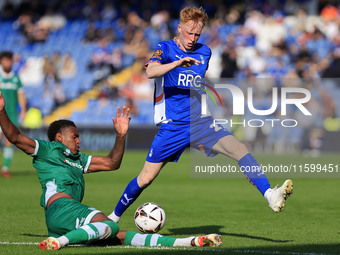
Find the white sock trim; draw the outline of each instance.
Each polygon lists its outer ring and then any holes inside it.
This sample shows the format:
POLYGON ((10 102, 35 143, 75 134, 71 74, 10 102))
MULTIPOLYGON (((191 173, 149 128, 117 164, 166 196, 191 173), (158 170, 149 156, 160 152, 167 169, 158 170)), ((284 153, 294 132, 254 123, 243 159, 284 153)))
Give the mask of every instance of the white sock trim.
POLYGON ((173 246, 191 246, 191 241, 195 238, 193 235, 192 237, 182 238, 177 238, 174 243, 173 246))
POLYGON ((85 231, 86 231, 86 232, 88 236, 88 240, 93 240, 97 238, 98 238, 99 233, 96 233, 89 225, 85 225, 79 228, 82 229, 85 231))
POLYGON ((268 189, 267 190, 264 194, 264 196, 268 203, 270 203, 270 197, 272 193, 272 189, 270 188, 268 189))
POLYGON ((153 234, 151 237, 150 244, 150 246, 157 246, 157 244, 158 238, 162 235, 157 234, 153 234))
POLYGON ((109 216, 108 214, 108 218, 117 223, 119 222, 120 218, 119 216, 115 215, 114 210, 109 216))
POLYGON ((63 247, 69 244, 69 239, 65 236, 61 236, 57 238, 61 246, 62 247, 63 247))
POLYGON ((4 158, 13 158, 14 152, 14 148, 12 146, 8 147, 6 146, 4 149, 3 156, 4 154, 4 158))
POLYGON ((132 239, 131 241, 131 245, 138 246, 145 246, 145 239, 146 241, 147 234, 141 234, 137 233, 132 239))

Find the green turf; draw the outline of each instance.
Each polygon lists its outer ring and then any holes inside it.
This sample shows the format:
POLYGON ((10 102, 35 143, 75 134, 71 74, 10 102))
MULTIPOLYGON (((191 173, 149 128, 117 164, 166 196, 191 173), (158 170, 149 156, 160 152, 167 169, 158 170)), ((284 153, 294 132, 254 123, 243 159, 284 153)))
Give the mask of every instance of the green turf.
MULTIPOLYGON (((128 247, 68 247, 59 251, 50 252, 56 254, 217 254, 322 254, 340 254, 340 196, 339 179, 294 179, 294 195, 288 200, 285 210, 277 215, 271 211, 259 192, 243 178, 235 179, 190 179, 189 162, 189 153, 184 153, 178 164, 168 164, 154 182, 125 213, 119 224, 121 229, 137 231, 133 221, 134 210, 142 203, 151 201, 158 203, 165 209, 167 221, 160 234, 182 237, 214 232, 222 234, 223 245, 218 248, 174 248, 170 249, 158 248, 147 249, 128 247)), ((50 251, 42 251, 36 246, 29 243, 38 243, 47 236, 43 210, 39 204, 41 190, 35 171, 31 165, 31 158, 17 151, 12 167, 12 179, 0 178, 0 254, 44 254, 50 251)), ((120 170, 116 172, 100 173, 86 175, 86 191, 83 203, 90 205, 106 213, 111 212, 128 182, 139 173, 146 155, 146 151, 127 151, 120 170)), ((285 162, 310 162, 312 159, 299 156, 268 156, 258 155, 258 161, 285 162)), ((319 163, 339 162, 339 155, 328 155, 313 159, 319 163)), ((281 183, 285 179, 271 179, 272 186, 281 183)))

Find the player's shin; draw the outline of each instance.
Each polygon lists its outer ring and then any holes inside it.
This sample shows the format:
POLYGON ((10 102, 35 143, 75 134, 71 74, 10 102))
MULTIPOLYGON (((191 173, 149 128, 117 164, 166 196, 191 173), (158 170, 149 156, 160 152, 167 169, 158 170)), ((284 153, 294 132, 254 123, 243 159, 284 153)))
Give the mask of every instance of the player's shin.
POLYGON ((267 190, 270 189, 270 185, 268 180, 266 176, 263 172, 261 168, 253 156, 249 153, 242 157, 238 162, 241 168, 241 169, 246 176, 250 183, 252 184, 264 195, 267 190))
POLYGON ((143 190, 143 188, 139 187, 138 183, 137 182, 137 177, 136 177, 128 184, 120 199, 117 204, 115 209, 113 213, 111 213, 108 217, 114 221, 117 222, 119 221, 120 217, 131 204, 136 200, 143 190))

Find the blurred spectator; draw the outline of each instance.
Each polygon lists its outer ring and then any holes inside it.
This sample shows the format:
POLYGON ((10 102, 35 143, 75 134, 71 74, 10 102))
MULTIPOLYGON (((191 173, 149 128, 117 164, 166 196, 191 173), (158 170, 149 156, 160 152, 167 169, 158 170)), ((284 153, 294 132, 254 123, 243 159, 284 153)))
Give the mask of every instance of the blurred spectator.
POLYGON ((88 26, 85 34, 83 38, 83 42, 88 43, 92 42, 96 42, 100 37, 100 30, 96 28, 95 24, 94 22, 90 22, 88 26))
POLYGON ((77 72, 77 64, 75 60, 71 57, 70 53, 67 53, 63 55, 60 62, 60 66, 59 75, 61 79, 66 79, 71 78, 75 76, 77 72))
POLYGON ((12 68, 13 72, 14 72, 18 74, 20 71, 20 70, 24 68, 26 63, 25 59, 23 59, 21 54, 19 53, 15 53, 13 56, 13 64, 12 68))
POLYGON ((58 13, 53 12, 53 9, 48 9, 46 13, 44 12, 39 12, 43 9, 40 5, 39 1, 33 1, 32 6, 30 6, 33 11, 26 10, 26 12, 20 15, 16 21, 14 22, 13 27, 19 30, 25 37, 28 44, 40 42, 45 42, 49 35, 50 31, 60 30, 66 24, 66 20, 64 16, 58 13), (35 6, 34 3, 38 3, 35 6))
POLYGON ((152 81, 149 80, 146 76, 145 72, 137 72, 132 75, 132 76, 128 83, 119 89, 119 96, 125 98, 129 98, 135 100, 147 100, 149 101, 153 99, 153 88, 152 81))
POLYGON ((255 50, 255 54, 249 58, 247 62, 248 62, 248 66, 251 72, 255 74, 260 74, 264 72, 267 67, 267 64, 265 60, 262 56, 258 50, 255 50))
POLYGON ((63 88, 61 84, 60 83, 56 83, 53 89, 53 91, 52 93, 55 104, 55 107, 58 107, 62 105, 66 102, 66 96, 63 88))
POLYGON ((123 63, 122 56, 123 58, 121 50, 118 48, 114 48, 116 49, 113 49, 111 58, 110 62, 112 65, 114 69, 114 73, 122 69, 123 63))
POLYGON ((117 18, 117 12, 115 8, 112 3, 106 3, 102 11, 101 12, 101 17, 102 21, 106 24, 107 22, 108 24, 116 18, 117 18))
POLYGON ((338 19, 339 15, 339 10, 334 6, 330 4, 327 4, 321 11, 320 16, 327 21, 333 21, 338 19))
POLYGON ((52 56, 50 60, 50 64, 54 66, 55 70, 56 73, 59 78, 59 75, 61 67, 61 53, 59 51, 55 51, 52 56))
POLYGON ((169 37, 170 39, 170 34, 171 34, 169 26, 170 20, 170 16, 168 11, 164 10, 163 10, 153 14, 150 20, 150 23, 153 28, 158 34, 160 37, 160 41, 167 40, 169 37))
POLYGON ((25 37, 27 43, 45 42, 48 36, 49 32, 47 28, 43 26, 40 27, 36 20, 34 20, 32 15, 28 13, 21 14, 14 24, 14 27, 18 29, 25 37))
POLYGON ((149 43, 142 29, 136 28, 136 30, 132 33, 131 31, 131 37, 127 38, 126 39, 125 44, 124 42, 123 50, 125 54, 130 54, 134 55, 137 59, 146 59, 149 55, 150 54, 149 47, 149 43))
POLYGON ((127 108, 131 109, 130 110, 129 113, 133 116, 137 116, 139 111, 138 112, 138 108, 133 99, 129 98, 128 98, 125 104, 127 108))
POLYGON ((48 8, 46 12, 37 22, 38 27, 45 30, 50 31, 55 31, 60 29, 65 26, 66 22, 67 22, 65 17, 61 14, 59 13, 55 13, 53 9, 52 8, 48 8))
POLYGON ((91 59, 87 66, 89 70, 94 72, 95 77, 96 81, 99 81, 107 77, 115 71, 113 66, 110 61, 111 61, 111 51, 108 45, 108 42, 106 38, 102 38, 98 43, 98 45, 94 50, 91 56, 91 59))
POLYGON ((227 47, 226 47, 222 54, 221 58, 222 60, 222 67, 221 78, 230 78, 234 77, 238 69, 236 61, 237 55, 235 49, 227 47))

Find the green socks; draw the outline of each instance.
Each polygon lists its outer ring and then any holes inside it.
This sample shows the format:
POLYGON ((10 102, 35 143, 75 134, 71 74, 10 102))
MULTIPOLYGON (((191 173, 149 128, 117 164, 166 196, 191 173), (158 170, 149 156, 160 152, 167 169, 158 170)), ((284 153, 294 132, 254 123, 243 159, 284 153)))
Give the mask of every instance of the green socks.
POLYGON ((125 237, 124 241, 124 245, 148 246, 156 246, 160 245, 161 246, 173 246, 177 238, 170 237, 166 236, 162 236, 158 234, 140 234, 136 232, 131 231, 127 231, 125 237))
POLYGON ((105 239, 116 236, 119 231, 119 229, 118 224, 112 221, 106 221, 102 222, 98 222, 90 223, 77 229, 71 231, 66 234, 65 235, 58 238, 61 244, 61 246, 64 246, 70 244, 82 243, 90 241, 105 239))

